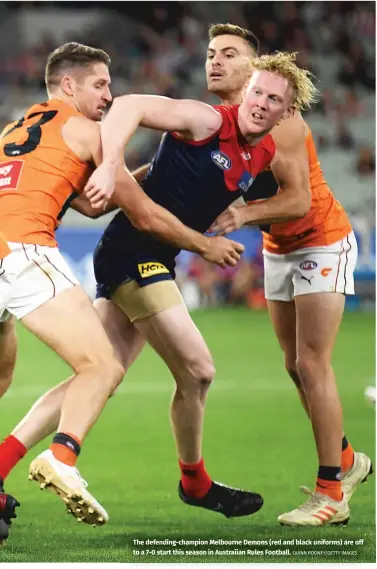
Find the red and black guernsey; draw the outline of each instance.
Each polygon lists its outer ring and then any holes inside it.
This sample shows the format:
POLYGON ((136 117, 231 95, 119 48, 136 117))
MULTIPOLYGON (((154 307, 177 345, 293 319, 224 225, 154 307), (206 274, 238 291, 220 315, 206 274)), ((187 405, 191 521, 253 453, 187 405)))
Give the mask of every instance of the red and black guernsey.
MULTIPOLYGON (((221 212, 225 210, 237 197, 252 193, 251 186, 257 175, 269 165, 275 153, 275 144, 271 136, 267 135, 256 146, 251 146, 241 134, 238 127, 238 105, 229 107, 221 106, 214 107, 222 114, 223 122, 221 128, 206 140, 189 142, 172 133, 165 133, 142 187, 149 197, 175 215, 186 225, 200 232, 205 232, 221 212)), ((155 259, 167 266, 172 271, 174 267, 174 259, 179 250, 159 241, 149 234, 138 232, 132 225, 124 213, 120 211, 106 229, 95 253, 95 268, 97 280, 102 281, 106 278, 105 269, 111 263, 122 264, 121 258, 133 256, 155 259)))

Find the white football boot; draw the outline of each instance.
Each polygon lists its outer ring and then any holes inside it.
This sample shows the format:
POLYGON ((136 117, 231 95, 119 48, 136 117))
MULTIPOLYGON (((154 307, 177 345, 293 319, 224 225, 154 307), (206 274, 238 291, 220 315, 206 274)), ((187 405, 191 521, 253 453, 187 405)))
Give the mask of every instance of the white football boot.
POLYGON ((300 490, 311 497, 307 501, 296 509, 278 516, 278 520, 281 525, 298 526, 321 526, 330 523, 333 525, 347 525, 350 515, 348 503, 344 496, 340 502, 333 500, 325 494, 316 492, 312 492, 304 486, 300 486, 300 490))
POLYGON ((346 472, 341 474, 342 480, 342 488, 344 496, 348 502, 349 502, 358 485, 366 481, 369 475, 373 474, 373 467, 371 459, 365 454, 358 452, 354 452, 354 461, 352 467, 346 472))
POLYGON ((33 460, 29 468, 29 479, 37 481, 40 485, 41 489, 47 488, 59 496, 66 505, 68 512, 74 516, 79 522, 83 522, 95 526, 101 526, 108 522, 109 517, 106 511, 88 491, 86 481, 83 480, 77 468, 63 463, 55 458, 51 450, 46 450, 33 460))

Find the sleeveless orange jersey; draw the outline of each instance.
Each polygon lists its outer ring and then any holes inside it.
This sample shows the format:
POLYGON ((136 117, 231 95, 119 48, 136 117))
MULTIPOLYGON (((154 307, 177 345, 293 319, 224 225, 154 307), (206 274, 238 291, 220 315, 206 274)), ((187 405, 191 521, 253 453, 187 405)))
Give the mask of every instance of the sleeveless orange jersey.
POLYGON ((2 235, 0 233, 0 260, 1 260, 9 254, 11 250, 10 249, 7 244, 7 243, 2 235))
POLYGON ((283 223, 272 224, 269 229, 269 233, 263 232, 263 246, 268 252, 279 254, 285 254, 302 248, 329 245, 342 239, 353 230, 345 211, 341 205, 335 198, 325 180, 317 154, 312 134, 310 128, 306 138, 306 146, 308 155, 310 175, 310 186, 312 197, 311 209, 303 218, 283 223))
POLYGON ((71 116, 81 116, 79 112, 62 100, 52 99, 44 103, 32 106, 19 121, 6 126, 0 138, 0 223, 1 231, 6 241, 52 246, 56 246, 55 231, 63 214, 74 197, 81 192, 92 171, 92 167, 87 163, 81 161, 65 143, 61 133, 63 125, 71 116))

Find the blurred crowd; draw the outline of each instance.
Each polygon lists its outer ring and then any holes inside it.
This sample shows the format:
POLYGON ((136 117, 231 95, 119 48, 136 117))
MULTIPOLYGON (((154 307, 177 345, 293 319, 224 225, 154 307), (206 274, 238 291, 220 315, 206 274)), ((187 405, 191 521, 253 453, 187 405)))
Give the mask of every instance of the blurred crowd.
MULTIPOLYGON (((335 125, 335 134, 320 133, 316 136, 319 149, 325 151, 329 148, 351 151, 355 174, 363 178, 373 177, 375 169, 375 151, 369 143, 360 144, 349 125, 350 120, 369 116, 364 99, 373 96, 375 85, 375 3, 358 1, 300 2, 287 1, 271 2, 107 2, 91 3, 97 8, 102 7, 107 10, 99 24, 78 33, 69 32, 63 41, 77 41, 102 48, 112 56, 113 95, 130 92, 159 94, 174 97, 198 98, 210 103, 214 101, 206 90, 204 71, 208 24, 216 22, 230 22, 251 29, 260 41, 260 51, 286 50, 298 51, 298 64, 310 69, 320 81, 321 100, 310 112, 311 116, 321 118, 335 125), (335 63, 335 71, 325 74, 325 63, 330 57, 335 63)), ((263 275, 259 233, 246 229, 245 241, 253 243, 253 252, 245 257, 237 270, 222 271, 208 266, 195 257, 180 258, 179 271, 185 271, 186 295, 191 295, 193 303, 209 304, 219 302, 245 303, 256 306, 263 305, 261 280, 263 275)), ((53 35, 47 30, 35 45, 24 50, 16 50, 6 57, 0 55, 0 92, 5 98, 10 92, 16 101, 24 92, 44 90, 44 68, 46 57, 57 45, 53 35)), ((148 132, 139 144, 132 146, 126 158, 130 169, 149 161, 158 144, 160 135, 148 132)), ((2 2, 9 12, 32 6, 39 10, 48 8, 65 9, 86 10, 88 2, 2 2)))

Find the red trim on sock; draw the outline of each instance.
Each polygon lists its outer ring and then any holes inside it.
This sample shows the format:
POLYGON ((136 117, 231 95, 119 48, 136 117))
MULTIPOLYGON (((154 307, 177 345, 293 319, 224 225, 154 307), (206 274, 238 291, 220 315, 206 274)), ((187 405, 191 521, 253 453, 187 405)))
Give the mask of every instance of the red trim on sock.
POLYGON ((205 468, 203 458, 197 464, 185 464, 179 460, 179 464, 181 471, 181 482, 184 492, 191 497, 202 498, 209 490, 212 484, 212 481, 205 468))
POLYGON ((6 478, 16 465, 23 457, 27 453, 28 449, 24 446, 22 442, 12 435, 9 435, 0 445, 0 476, 4 481, 6 478))

